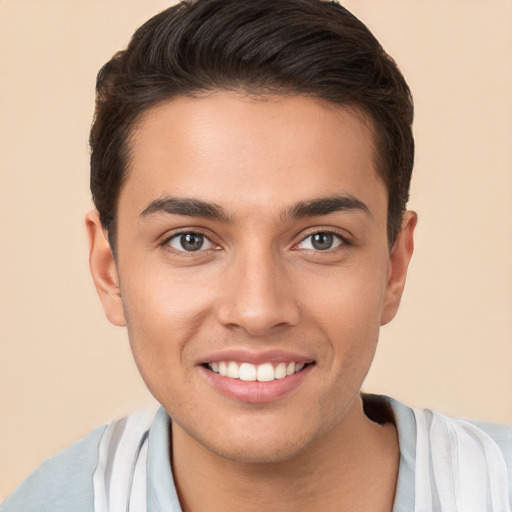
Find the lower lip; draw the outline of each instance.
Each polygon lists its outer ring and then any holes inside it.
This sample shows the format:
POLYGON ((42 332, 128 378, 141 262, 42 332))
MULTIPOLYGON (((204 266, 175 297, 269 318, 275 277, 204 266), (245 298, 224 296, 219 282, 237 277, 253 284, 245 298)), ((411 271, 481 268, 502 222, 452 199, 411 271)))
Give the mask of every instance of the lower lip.
POLYGON ((300 371, 282 379, 277 379, 267 382, 251 381, 250 382, 223 376, 208 369, 202 366, 198 367, 203 374, 213 387, 229 398, 244 402, 255 403, 262 403, 274 401, 279 399, 296 389, 310 372, 314 364, 309 364, 300 371))

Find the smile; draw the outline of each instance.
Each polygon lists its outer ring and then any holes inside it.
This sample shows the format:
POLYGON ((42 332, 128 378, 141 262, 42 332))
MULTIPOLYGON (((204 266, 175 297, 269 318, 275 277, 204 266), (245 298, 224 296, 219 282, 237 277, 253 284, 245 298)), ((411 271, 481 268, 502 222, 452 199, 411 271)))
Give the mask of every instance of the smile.
POLYGON ((302 382, 311 374, 316 365, 316 361, 311 354, 307 354, 276 349, 255 352, 244 348, 233 348, 202 355, 202 360, 197 361, 196 366, 200 374, 213 389, 228 398, 239 402, 254 403, 260 403, 271 402, 283 398, 301 386, 302 382))
POLYGON ((257 365, 246 362, 240 363, 233 361, 222 361, 209 363, 205 366, 213 372, 225 377, 233 379, 237 379, 248 382, 268 382, 285 378, 301 371, 305 365, 304 363, 289 362, 279 362, 277 363, 267 362, 257 365))

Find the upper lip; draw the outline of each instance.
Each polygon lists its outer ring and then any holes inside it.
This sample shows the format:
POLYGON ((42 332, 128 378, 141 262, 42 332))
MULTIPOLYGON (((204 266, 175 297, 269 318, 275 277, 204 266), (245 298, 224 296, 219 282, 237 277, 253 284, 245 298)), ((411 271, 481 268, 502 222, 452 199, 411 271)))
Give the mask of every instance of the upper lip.
POLYGON ((244 348, 232 348, 209 353, 199 359, 196 364, 202 364, 215 362, 228 361, 246 362, 257 365, 269 362, 273 362, 277 363, 281 362, 307 363, 313 362, 314 359, 306 355, 290 351, 274 349, 270 350, 251 351, 244 348))

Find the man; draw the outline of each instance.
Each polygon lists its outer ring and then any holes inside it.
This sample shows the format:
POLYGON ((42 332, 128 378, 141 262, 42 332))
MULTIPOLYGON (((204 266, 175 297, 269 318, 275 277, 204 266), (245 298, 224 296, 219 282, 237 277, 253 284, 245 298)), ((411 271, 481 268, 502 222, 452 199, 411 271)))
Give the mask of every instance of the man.
POLYGON ((91 187, 96 209, 87 216, 91 272, 108 318, 114 325, 126 325, 135 359, 146 384, 162 406, 155 416, 135 415, 100 428, 39 468, 5 503, 5 510, 188 511, 249 510, 344 510, 365 511, 510 510, 512 429, 450 419, 431 411, 412 410, 388 398, 359 394, 377 344, 380 326, 392 320, 398 308, 412 251, 416 214, 406 210, 413 161, 412 100, 402 75, 365 26, 339 5, 318 0, 201 0, 173 7, 148 21, 98 75, 96 115, 91 133, 91 187))

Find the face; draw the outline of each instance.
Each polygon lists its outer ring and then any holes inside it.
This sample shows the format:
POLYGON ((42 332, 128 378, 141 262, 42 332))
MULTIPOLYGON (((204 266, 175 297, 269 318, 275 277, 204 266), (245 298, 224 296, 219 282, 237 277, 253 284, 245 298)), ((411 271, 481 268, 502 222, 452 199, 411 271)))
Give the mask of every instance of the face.
POLYGON ((129 176, 121 192, 118 207, 118 261, 116 267, 96 216, 90 214, 88 223, 91 245, 91 268, 107 314, 113 323, 127 326, 134 357, 148 387, 172 418, 176 429, 221 457, 243 461, 274 461, 290 459, 341 426, 354 404, 375 352, 380 325, 390 320, 396 312, 412 247, 412 224, 404 229, 390 254, 386 234, 387 190, 376 172, 370 126, 362 114, 306 97, 277 96, 256 99, 220 92, 205 97, 176 99, 149 111, 133 134, 129 176))

